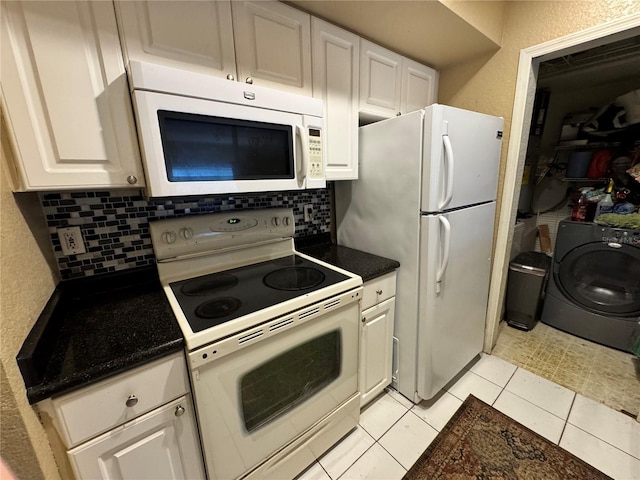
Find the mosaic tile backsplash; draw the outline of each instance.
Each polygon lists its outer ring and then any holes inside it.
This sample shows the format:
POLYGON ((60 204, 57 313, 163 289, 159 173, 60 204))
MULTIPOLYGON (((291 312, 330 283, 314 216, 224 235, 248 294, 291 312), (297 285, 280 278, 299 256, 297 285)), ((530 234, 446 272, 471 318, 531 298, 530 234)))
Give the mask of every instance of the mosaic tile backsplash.
POLYGON ((295 238, 330 232, 330 193, 328 188, 296 192, 280 192, 199 198, 146 199, 140 190, 120 190, 85 192, 41 193, 40 197, 49 230, 51 240, 62 278, 68 279, 100 274, 153 264, 155 260, 149 230, 149 222, 165 218, 233 210, 245 210, 275 207, 293 208, 295 222, 295 238), (56 229, 69 226, 80 226, 87 253, 67 256, 63 255, 56 229), (303 208, 304 204, 312 204, 314 212, 313 222, 304 222, 303 208))

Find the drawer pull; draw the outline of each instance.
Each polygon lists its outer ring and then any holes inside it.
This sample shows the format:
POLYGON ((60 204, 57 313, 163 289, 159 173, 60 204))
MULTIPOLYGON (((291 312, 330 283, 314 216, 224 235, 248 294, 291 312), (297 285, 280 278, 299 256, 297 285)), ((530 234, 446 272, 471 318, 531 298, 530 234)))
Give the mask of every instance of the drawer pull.
POLYGON ((377 295, 382 295, 383 292, 382 289, 377 289, 379 290, 376 290, 377 295))
POLYGON ((126 405, 127 407, 131 407, 135 406, 138 402, 138 400, 137 396, 132 394, 132 395, 129 396, 126 401, 126 405))
POLYGON ((177 405, 175 411, 175 416, 182 416, 185 412, 185 408, 181 405, 177 405))

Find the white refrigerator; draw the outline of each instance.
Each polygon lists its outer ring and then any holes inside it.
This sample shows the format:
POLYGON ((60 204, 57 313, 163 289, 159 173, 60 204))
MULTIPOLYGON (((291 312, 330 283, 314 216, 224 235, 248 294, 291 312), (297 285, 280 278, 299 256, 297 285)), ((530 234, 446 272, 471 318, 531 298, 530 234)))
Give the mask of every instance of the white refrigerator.
POLYGON ((431 398, 481 352, 483 346, 492 250, 495 208, 503 122, 502 118, 436 104, 424 109, 362 127, 359 132, 359 180, 335 183, 337 236, 339 244, 400 261, 397 279, 394 337, 394 382, 401 394, 416 402, 431 398))

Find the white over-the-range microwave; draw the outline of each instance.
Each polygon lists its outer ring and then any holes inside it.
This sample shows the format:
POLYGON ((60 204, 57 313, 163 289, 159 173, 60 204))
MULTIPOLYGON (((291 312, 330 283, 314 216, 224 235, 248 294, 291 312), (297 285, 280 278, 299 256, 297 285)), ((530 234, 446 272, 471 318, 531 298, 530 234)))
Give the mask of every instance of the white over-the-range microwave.
POLYGON ((129 76, 149 196, 158 197, 298 190, 325 187, 323 144, 323 102, 318 99, 159 65, 131 61, 129 67, 129 76))

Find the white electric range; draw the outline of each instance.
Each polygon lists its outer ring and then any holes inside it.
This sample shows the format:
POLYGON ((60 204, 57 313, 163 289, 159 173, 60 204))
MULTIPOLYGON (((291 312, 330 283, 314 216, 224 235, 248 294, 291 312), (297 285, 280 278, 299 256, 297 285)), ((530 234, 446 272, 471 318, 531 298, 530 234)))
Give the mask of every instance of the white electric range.
POLYGON ((151 222, 150 227, 161 282, 184 335, 206 467, 210 478, 287 478, 295 476, 356 425, 360 416, 357 377, 362 281, 359 276, 295 251, 294 242, 295 223, 292 209, 277 208, 189 216, 151 222))

